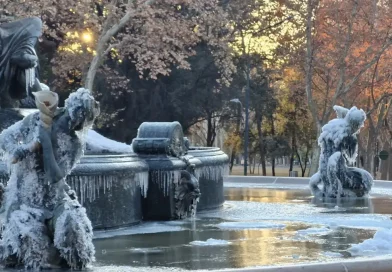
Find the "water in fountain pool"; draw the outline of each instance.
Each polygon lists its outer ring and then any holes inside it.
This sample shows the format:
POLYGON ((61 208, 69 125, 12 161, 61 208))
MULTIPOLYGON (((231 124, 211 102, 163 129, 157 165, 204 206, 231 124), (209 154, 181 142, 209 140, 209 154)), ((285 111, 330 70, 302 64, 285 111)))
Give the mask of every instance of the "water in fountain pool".
POLYGON ((372 238, 379 228, 392 228, 392 194, 373 194, 369 199, 338 203, 334 201, 320 203, 311 198, 309 190, 303 188, 240 188, 225 188, 226 203, 222 209, 198 213, 195 219, 165 222, 147 222, 131 228, 113 231, 95 232, 96 262, 91 270, 96 271, 167 271, 236 268, 269 265, 277 265, 353 258, 348 250, 351 246, 372 238))
POLYGON ((240 268, 253 266, 272 265, 352 258, 348 249, 354 244, 358 244, 372 237, 378 228, 392 228, 390 217, 392 213, 392 196, 375 194, 366 200, 338 203, 334 201, 320 203, 311 198, 309 190, 302 188, 293 189, 261 188, 225 188, 226 203, 223 209, 199 213, 194 220, 163 222, 148 222, 136 227, 114 232, 97 232, 95 241, 97 262, 94 271, 105 271, 111 265, 129 268, 153 267, 163 269, 167 267, 192 270, 203 269, 240 268), (119 234, 123 235, 111 237, 119 234))

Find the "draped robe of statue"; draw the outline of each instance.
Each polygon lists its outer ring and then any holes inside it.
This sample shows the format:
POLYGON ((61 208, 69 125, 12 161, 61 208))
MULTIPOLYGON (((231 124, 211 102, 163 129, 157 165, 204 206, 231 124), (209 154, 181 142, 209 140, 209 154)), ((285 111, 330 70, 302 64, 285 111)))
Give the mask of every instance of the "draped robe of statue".
MULTIPOLYGON (((10 173, 10 177, 6 186, 0 214, 0 263, 8 267, 12 267, 38 270, 43 268, 62 267, 69 267, 75 269, 84 268, 94 261, 94 247, 92 243, 92 227, 85 210, 78 201, 75 192, 66 184, 66 177, 82 156, 85 139, 85 134, 91 126, 95 118, 99 113, 99 106, 88 90, 82 88, 71 94, 65 102, 65 108, 57 108, 57 102, 50 104, 50 111, 41 107, 39 112, 34 112, 12 126, 3 131, 0 135, 0 149, 4 154, 10 173)), ((46 99, 41 101, 40 105, 44 105, 50 100, 46 99)))
POLYGON ((27 97, 33 91, 39 91, 39 82, 37 78, 38 74, 38 58, 34 48, 39 38, 42 34, 42 22, 38 17, 33 17, 2 24, 0 26, 0 108, 10 108, 18 106, 18 101, 27 97))

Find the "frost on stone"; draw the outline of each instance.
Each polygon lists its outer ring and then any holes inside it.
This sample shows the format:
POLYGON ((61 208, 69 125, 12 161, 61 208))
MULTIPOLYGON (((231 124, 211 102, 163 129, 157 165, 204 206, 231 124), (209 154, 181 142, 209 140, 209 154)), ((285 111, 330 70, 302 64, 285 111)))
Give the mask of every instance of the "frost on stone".
POLYGON ((133 151, 131 145, 129 145, 112 140, 105 137, 93 130, 89 130, 87 134, 86 145, 86 151, 90 153, 113 153, 124 154, 132 153, 133 151))
POLYGON ((81 269, 94 260, 94 248, 92 242, 92 227, 85 210, 79 203, 75 195, 66 182, 66 176, 80 159, 83 153, 84 138, 98 112, 98 106, 88 90, 80 89, 66 101, 66 107, 57 109, 53 118, 50 129, 43 128, 39 111, 31 114, 7 129, 0 134, 0 148, 6 161, 10 175, 5 191, 1 208, 2 228, 0 244, 0 260, 7 265, 35 269, 47 268, 54 265, 81 269))
POLYGON ((79 203, 75 200, 67 202, 60 206, 61 212, 58 212, 59 216, 58 218, 54 218, 54 227, 55 231, 54 236, 54 246, 59 250, 61 258, 64 258, 73 269, 77 269, 81 267, 85 267, 94 260, 95 250, 94 246, 92 242, 93 234, 92 226, 90 221, 87 217, 85 208, 81 207, 79 203))
POLYGON ((358 146, 357 135, 361 127, 363 127, 366 119, 366 115, 364 111, 354 107, 348 109, 338 106, 334 106, 334 110, 336 111, 338 118, 332 120, 324 126, 318 140, 321 152, 318 172, 311 177, 310 181, 310 185, 313 195, 317 197, 330 197, 334 198, 347 197, 362 197, 367 195, 371 189, 373 182, 372 176, 366 171, 362 169, 348 166, 354 164, 356 160, 358 151, 358 146))

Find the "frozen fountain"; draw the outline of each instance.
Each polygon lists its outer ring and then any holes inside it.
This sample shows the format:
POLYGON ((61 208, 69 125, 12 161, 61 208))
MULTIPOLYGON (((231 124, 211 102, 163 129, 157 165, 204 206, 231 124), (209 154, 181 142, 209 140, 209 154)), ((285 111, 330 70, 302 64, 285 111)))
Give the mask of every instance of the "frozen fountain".
MULTIPOLYGON (((85 208, 95 230, 119 228, 137 224, 144 220, 162 220, 181 219, 192 216, 197 211, 207 210, 221 207, 224 203, 223 184, 223 177, 228 175, 228 156, 218 148, 199 147, 195 148, 189 146, 186 138, 184 138, 181 125, 177 122, 170 123, 144 123, 140 126, 138 137, 134 139, 132 146, 110 140, 104 137, 93 130, 89 130, 86 139, 86 147, 85 154, 67 177, 67 182, 76 193, 80 202, 85 208)), ((8 179, 8 174, 4 163, 0 163, 0 179, 4 185, 8 179)), ((35 111, 34 110, 24 110, 19 113, 25 115, 35 111)))
POLYGON ((321 150, 319 166, 319 171, 311 177, 310 184, 313 195, 317 197, 337 198, 350 197, 362 197, 367 195, 370 191, 373 183, 373 179, 370 173, 365 170, 354 167, 348 167, 347 164, 353 164, 356 162, 358 147, 357 135, 361 127, 363 127, 366 117, 365 112, 354 107, 348 109, 338 106, 333 106, 337 114, 337 118, 330 121, 323 128, 318 140, 321 150), (322 188, 318 187, 322 184, 322 188))
POLYGON ((82 88, 70 95, 63 108, 58 108, 58 96, 38 80, 38 60, 34 47, 41 33, 42 23, 39 18, 29 18, 1 25, 0 94, 0 118, 0 142, 1 156, 4 162, 0 164, 1 235, 0 244, 0 261, 8 267, 35 269, 59 267, 78 269, 85 268, 94 261, 95 250, 92 243, 93 229, 110 229, 131 226, 145 220, 161 220, 182 219, 194 216, 197 210, 216 208, 223 205, 223 175, 228 174, 228 157, 218 149, 192 149, 183 134, 182 127, 178 122, 168 123, 144 123, 140 126, 138 136, 131 146, 110 140, 89 129, 99 112, 99 105, 88 90, 82 88), (25 110, 18 108, 21 98, 26 103, 34 102, 38 110, 25 110))
MULTIPOLYGON (((81 204, 85 207, 94 229, 106 229, 124 227, 140 223, 144 219, 180 219, 194 215, 195 211, 220 207, 223 203, 223 176, 228 173, 228 157, 217 148, 189 148, 189 142, 184 138, 181 125, 176 122, 171 123, 145 123, 140 126, 138 137, 134 141, 132 146, 116 142, 106 138, 90 129, 86 136, 86 148, 84 155, 66 178, 67 182, 76 193, 81 204)), ((38 58, 34 49, 36 43, 42 32, 42 21, 38 18, 34 17, 16 21, 1 25, 2 29, 1 35, 3 52, 0 61, 0 132, 37 110, 19 109, 21 98, 25 103, 30 101, 34 92, 41 92, 47 87, 38 81, 38 58)), ((5 186, 10 176, 5 164, 0 164, 0 180, 5 186)))
POLYGON ((46 268, 61 267, 84 268, 93 262, 93 271, 169 271, 227 269, 251 271, 389 271, 392 264, 392 219, 392 186, 390 182, 373 181, 369 172, 350 166, 355 161, 357 145, 356 135, 365 121, 365 113, 354 107, 350 109, 335 106, 338 117, 324 126, 319 142, 322 151, 319 172, 311 178, 247 177, 226 176, 228 172, 228 157, 219 148, 207 147, 190 148, 179 123, 143 123, 131 145, 115 142, 87 129, 97 114, 97 106, 89 92, 83 89, 73 93, 64 108, 57 108, 57 99, 46 105, 39 97, 54 95, 37 78, 37 60, 33 46, 41 31, 41 22, 37 17, 8 24, 5 32, 0 32, 5 52, 0 61, 0 130, 0 142, 7 164, 0 164, 0 193, 2 204, 1 223, 0 258, 9 266, 31 268, 46 268), (19 106, 13 102, 36 92, 39 110, 6 109, 19 106), (3 43, 10 37, 17 37, 12 44, 3 43), (85 153, 81 149, 85 141, 85 153))
POLYGON ((198 210, 203 210, 216 208, 222 206, 224 201, 223 190, 223 177, 228 174, 228 156, 218 148, 189 148, 188 140, 184 137, 182 127, 178 122, 166 123, 153 123, 145 122, 139 128, 137 138, 134 139, 132 144, 134 152, 138 154, 140 158, 147 162, 149 169, 149 174, 148 191, 147 195, 143 200, 143 218, 153 220, 164 220, 185 218, 193 214, 198 210), (190 177, 186 178, 187 174, 183 171, 190 173, 190 177), (192 203, 186 203, 186 198, 192 203), (180 191, 184 191, 182 197, 180 191))

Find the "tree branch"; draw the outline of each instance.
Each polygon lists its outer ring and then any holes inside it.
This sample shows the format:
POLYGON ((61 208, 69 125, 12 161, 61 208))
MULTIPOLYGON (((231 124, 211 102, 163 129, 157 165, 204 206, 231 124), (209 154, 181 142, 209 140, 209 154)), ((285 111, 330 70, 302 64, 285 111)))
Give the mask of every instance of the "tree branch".
MULTIPOLYGON (((96 54, 93 59, 90 65, 85 81, 85 88, 92 90, 93 88, 94 81, 97 70, 101 64, 102 61, 105 56, 104 54, 107 48, 106 47, 112 37, 114 37, 128 22, 134 15, 138 11, 143 8, 154 4, 156 0, 148 0, 143 4, 136 10, 131 9, 131 5, 132 1, 130 1, 128 5, 128 9, 124 16, 121 18, 119 22, 115 24, 106 31, 102 32, 98 40, 98 46, 97 44, 96 54)), ((110 15, 106 20, 109 20, 110 15)))
POLYGON ((373 107, 365 114, 369 117, 378 107, 381 102, 386 98, 392 97, 392 93, 386 93, 384 94, 375 102, 373 106, 373 107))

